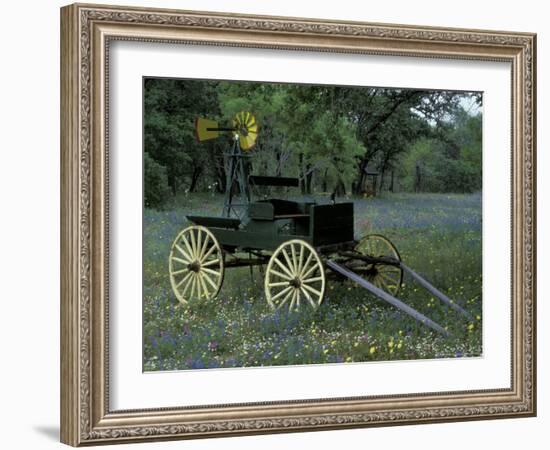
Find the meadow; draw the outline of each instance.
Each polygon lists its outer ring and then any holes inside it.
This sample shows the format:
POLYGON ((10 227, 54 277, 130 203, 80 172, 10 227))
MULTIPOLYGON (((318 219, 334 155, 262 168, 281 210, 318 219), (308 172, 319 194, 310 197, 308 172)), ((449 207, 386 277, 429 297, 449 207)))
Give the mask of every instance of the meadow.
POLYGON ((407 276, 398 297, 448 330, 451 335, 446 338, 432 331, 351 282, 328 282, 326 297, 318 309, 302 308, 297 312, 271 311, 263 294, 263 275, 256 267, 251 275, 248 268, 226 270, 224 283, 217 298, 189 305, 181 305, 172 293, 168 273, 168 256, 171 244, 179 231, 188 225, 186 214, 219 216, 223 198, 215 193, 180 195, 167 210, 145 209, 143 221, 143 368, 148 371, 332 363, 441 358, 472 357, 482 355, 482 289, 481 194, 388 194, 375 198, 355 198, 355 238, 371 233, 383 234, 396 245, 404 262, 472 314, 476 320, 469 322, 436 299, 407 276))

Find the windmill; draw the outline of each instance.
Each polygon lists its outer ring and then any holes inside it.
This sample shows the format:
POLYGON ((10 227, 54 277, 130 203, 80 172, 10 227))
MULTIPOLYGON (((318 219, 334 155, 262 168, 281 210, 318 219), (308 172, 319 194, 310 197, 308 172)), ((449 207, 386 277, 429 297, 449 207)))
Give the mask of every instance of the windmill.
POLYGON ((196 118, 195 123, 196 138, 200 142, 218 138, 222 132, 232 133, 232 146, 224 155, 224 162, 226 177, 226 188, 223 215, 227 217, 235 216, 241 219, 250 201, 250 192, 248 180, 249 174, 246 158, 250 157, 250 152, 256 143, 258 132, 258 125, 253 115, 249 112, 241 111, 234 117, 231 127, 220 127, 217 121, 205 118, 196 118), (234 203, 236 186, 241 199, 234 203))

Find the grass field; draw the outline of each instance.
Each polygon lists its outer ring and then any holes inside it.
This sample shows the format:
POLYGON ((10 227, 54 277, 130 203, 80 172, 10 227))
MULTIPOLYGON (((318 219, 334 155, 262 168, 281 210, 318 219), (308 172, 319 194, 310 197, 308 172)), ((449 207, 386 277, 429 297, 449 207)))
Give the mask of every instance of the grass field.
POLYGON ((357 238, 369 233, 384 234, 396 245, 405 263, 430 281, 473 315, 475 322, 468 322, 436 299, 406 276, 398 297, 449 330, 450 337, 444 338, 350 282, 329 282, 324 302, 318 309, 304 308, 297 312, 271 311, 263 295, 263 276, 256 268, 252 280, 248 268, 227 270, 221 291, 216 299, 186 306, 180 305, 171 291, 168 273, 168 255, 171 244, 178 232, 188 224, 185 214, 220 216, 222 198, 216 195, 196 194, 177 198, 178 206, 166 211, 144 210, 143 281, 144 371, 232 367, 361 362, 367 361, 467 357, 482 355, 482 322, 481 195, 409 194, 394 194, 372 199, 355 199, 355 233, 357 238))

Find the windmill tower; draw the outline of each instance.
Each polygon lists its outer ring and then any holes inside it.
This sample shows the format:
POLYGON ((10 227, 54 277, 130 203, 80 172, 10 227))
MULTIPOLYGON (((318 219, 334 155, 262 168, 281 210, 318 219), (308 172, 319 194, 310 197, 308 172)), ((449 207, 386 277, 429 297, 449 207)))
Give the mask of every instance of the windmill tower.
POLYGON ((224 154, 224 165, 226 177, 226 188, 223 212, 223 216, 228 217, 233 216, 239 218, 243 217, 250 202, 249 171, 249 164, 247 160, 250 156, 250 151, 255 145, 258 134, 258 125, 253 115, 249 112, 242 111, 235 116, 231 127, 220 127, 217 121, 204 118, 196 118, 195 125, 196 137, 199 142, 218 138, 221 132, 230 132, 232 139, 232 145, 224 154))

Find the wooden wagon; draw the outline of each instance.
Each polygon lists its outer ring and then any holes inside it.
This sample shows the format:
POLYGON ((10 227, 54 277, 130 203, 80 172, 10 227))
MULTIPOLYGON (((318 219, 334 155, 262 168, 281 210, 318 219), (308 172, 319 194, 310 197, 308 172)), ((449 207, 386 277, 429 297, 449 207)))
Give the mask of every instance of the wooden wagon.
POLYGON ((202 140, 216 137, 219 131, 232 131, 234 144, 226 156, 227 186, 223 213, 220 217, 186 216, 191 225, 184 228, 173 241, 169 256, 169 272, 172 288, 178 300, 183 303, 215 298, 222 287, 225 273, 228 268, 263 266, 265 299, 273 309, 287 308, 293 311, 302 307, 318 307, 324 300, 328 280, 352 280, 378 297, 442 334, 447 334, 445 329, 397 298, 405 271, 432 294, 469 319, 470 315, 457 304, 404 264, 395 246, 384 236, 373 233, 355 240, 353 202, 336 203, 334 197, 327 203, 270 198, 252 200, 251 191, 261 186, 297 187, 300 181, 296 178, 257 176, 248 175, 247 152, 254 144, 257 126, 250 113, 239 113, 232 128, 221 128, 213 121, 199 120, 196 124, 198 138, 202 140), (237 191, 240 203, 235 200, 237 191))

